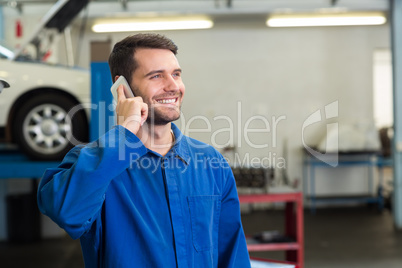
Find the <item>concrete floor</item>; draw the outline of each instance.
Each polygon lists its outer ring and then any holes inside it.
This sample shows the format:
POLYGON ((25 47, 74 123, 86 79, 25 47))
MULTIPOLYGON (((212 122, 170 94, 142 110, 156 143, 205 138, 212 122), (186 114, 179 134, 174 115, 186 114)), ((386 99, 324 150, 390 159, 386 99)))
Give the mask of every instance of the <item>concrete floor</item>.
MULTIPOLYGON (((316 215, 311 215, 309 211, 305 210, 305 268, 402 268, 402 232, 394 231, 392 216, 388 209, 380 213, 374 208, 361 206, 350 208, 334 208, 318 209, 316 215)), ((0 243, 0 267, 5 268, 84 268, 79 243, 65 236, 59 239, 48 239, 32 243, 18 244, 0 243)), ((243 215, 243 221, 245 232, 251 234, 265 230, 283 230, 283 214, 281 210, 266 210, 264 211, 256 211, 243 215)), ((275 259, 281 259, 285 255, 281 252, 262 252, 250 254, 254 256, 275 259)))
MULTIPOLYGON (((402 232, 398 232, 394 230, 392 216, 389 210, 384 210, 381 214, 374 208, 363 207, 345 208, 318 209, 316 215, 311 215, 309 210, 305 210, 305 268, 402 268, 402 232)), ((273 230, 281 230, 283 221, 282 214, 278 211, 271 211, 267 212, 255 212, 249 215, 243 215, 243 221, 245 232, 257 230, 264 230, 264 224, 268 223, 266 227, 273 230)), ((274 259, 279 259, 284 258, 283 253, 275 252, 264 252, 262 253, 251 253, 251 256, 264 257, 274 259)))

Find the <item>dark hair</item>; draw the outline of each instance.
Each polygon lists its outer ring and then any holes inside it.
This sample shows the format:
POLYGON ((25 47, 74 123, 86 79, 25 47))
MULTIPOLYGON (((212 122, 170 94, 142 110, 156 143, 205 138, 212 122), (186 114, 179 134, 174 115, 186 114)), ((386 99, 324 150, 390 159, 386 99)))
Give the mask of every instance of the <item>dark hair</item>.
POLYGON ((176 55, 178 48, 173 41, 163 35, 151 33, 144 34, 138 34, 127 37, 115 44, 111 53, 108 60, 109 66, 111 72, 113 83, 116 75, 123 75, 127 80, 130 84, 132 79, 132 75, 138 66, 138 64, 135 60, 134 56, 136 48, 144 48, 167 49, 171 51, 176 55))

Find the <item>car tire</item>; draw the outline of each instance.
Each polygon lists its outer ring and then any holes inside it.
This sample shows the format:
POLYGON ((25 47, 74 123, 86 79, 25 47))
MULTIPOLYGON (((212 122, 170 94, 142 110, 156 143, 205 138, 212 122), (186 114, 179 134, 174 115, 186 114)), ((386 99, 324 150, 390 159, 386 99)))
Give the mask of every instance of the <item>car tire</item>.
POLYGON ((63 94, 49 93, 39 94, 31 98, 22 105, 16 112, 13 128, 13 134, 17 143, 22 151, 29 157, 34 160, 50 161, 51 160, 60 160, 73 146, 88 140, 88 124, 85 113, 83 109, 78 109, 76 113, 69 115, 69 111, 78 104, 71 99, 63 94))

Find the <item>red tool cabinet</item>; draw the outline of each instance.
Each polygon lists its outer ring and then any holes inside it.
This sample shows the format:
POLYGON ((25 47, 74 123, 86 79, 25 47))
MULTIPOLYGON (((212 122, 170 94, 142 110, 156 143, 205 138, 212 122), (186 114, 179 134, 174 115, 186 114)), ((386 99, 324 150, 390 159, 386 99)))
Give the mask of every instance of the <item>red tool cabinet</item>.
POLYGON ((285 235, 294 238, 295 242, 273 243, 251 244, 247 246, 249 251, 269 251, 282 250, 286 252, 286 261, 292 262, 296 264, 298 268, 304 268, 304 251, 303 218, 303 200, 302 193, 298 192, 293 193, 258 194, 244 195, 239 195, 240 203, 269 203, 280 202, 285 203, 285 235))

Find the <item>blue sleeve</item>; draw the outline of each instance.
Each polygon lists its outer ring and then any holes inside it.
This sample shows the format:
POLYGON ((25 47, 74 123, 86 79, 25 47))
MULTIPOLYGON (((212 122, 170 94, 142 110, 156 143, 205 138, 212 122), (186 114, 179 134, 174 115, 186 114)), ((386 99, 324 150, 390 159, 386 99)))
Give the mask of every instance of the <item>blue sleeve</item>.
POLYGON ((40 182, 38 190, 38 205, 41 212, 48 216, 69 234, 73 239, 77 239, 90 229, 92 224, 99 215, 109 183, 117 176, 129 167, 130 163, 145 154, 147 150, 140 140, 132 133, 123 127, 117 126, 95 141, 85 146, 77 146, 70 151, 58 167, 46 170, 40 182))
POLYGON ((234 176, 229 166, 224 168, 226 175, 226 179, 227 179, 224 191, 222 194, 222 198, 220 219, 219 228, 219 242, 218 240, 219 248, 218 267, 239 267, 246 268, 250 267, 250 260, 248 252, 244 233, 241 221, 240 207, 234 176))

